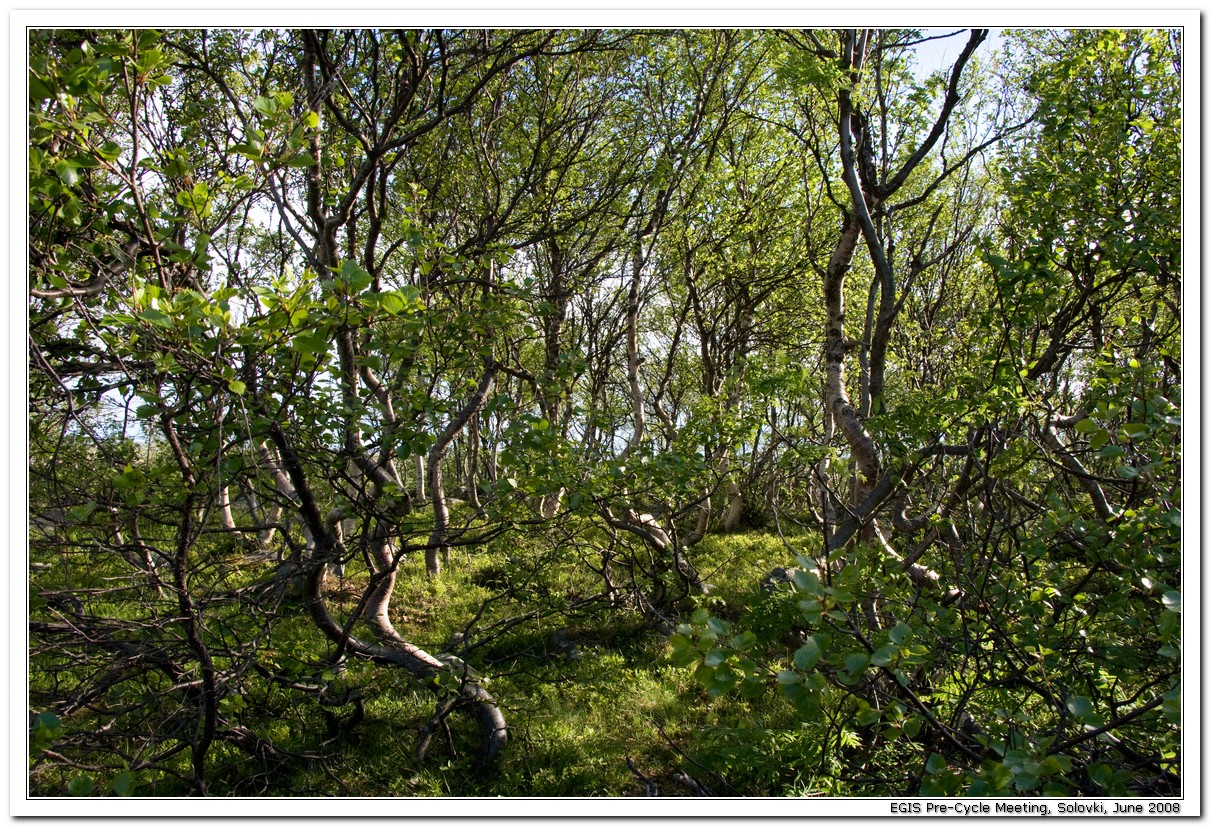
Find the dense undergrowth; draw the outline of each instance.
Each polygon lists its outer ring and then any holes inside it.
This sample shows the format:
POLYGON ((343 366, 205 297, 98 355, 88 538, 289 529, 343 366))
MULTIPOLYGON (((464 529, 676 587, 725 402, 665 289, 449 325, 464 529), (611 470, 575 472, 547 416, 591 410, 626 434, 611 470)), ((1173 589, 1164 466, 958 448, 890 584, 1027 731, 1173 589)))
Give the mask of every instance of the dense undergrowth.
MULTIPOLYGON (((1180 605, 1171 605, 1172 592, 1147 598, 1132 581, 1059 556, 1032 561, 1029 581, 999 583, 960 567, 947 576, 962 589, 932 592, 875 560, 839 559, 826 583, 800 567, 776 585, 768 575, 796 551, 802 564, 813 538, 760 531, 708 536, 691 550, 708 593, 686 596, 656 620, 623 592, 609 598, 568 537, 590 538, 595 527, 507 531, 480 545, 456 546, 441 577, 430 578, 420 557, 403 559, 391 619, 425 650, 460 659, 493 695, 509 723, 510 743, 502 758, 484 767, 477 733, 464 716, 434 714, 434 694, 404 672, 336 653, 311 623, 297 585, 281 579, 281 562, 220 540, 200 543, 191 577, 192 599, 206 611, 202 634, 223 682, 214 745, 206 755, 207 794, 244 796, 596 796, 663 795, 1170 794, 1179 789, 1180 685, 1172 681, 1180 605), (1133 625, 1100 621, 1100 608, 1122 604, 1133 625), (1094 739, 1109 723, 1133 741, 1094 739)), ((54 543, 34 543, 32 553, 31 790, 34 795, 190 795, 187 753, 165 745, 186 744, 199 724, 190 707, 201 672, 188 658, 172 591, 158 596, 113 554, 70 532, 54 543)), ((1172 571, 1176 527, 1163 520, 1134 540, 1141 579, 1154 592, 1172 571)), ((368 590, 368 573, 355 562, 325 588, 334 611, 350 617, 368 590)))
MULTIPOLYGON (((775 692, 757 700, 712 699, 690 671, 671 664, 668 637, 628 606, 577 602, 591 588, 582 573, 508 536, 486 547, 456 553, 440 579, 427 579, 421 558, 402 564, 394 621, 430 651, 460 652, 484 677, 510 723, 510 745, 504 758, 488 772, 478 765, 476 733, 458 717, 447 718, 423 763, 415 755, 419 735, 434 714, 432 694, 401 673, 350 659, 337 668, 320 668, 329 648, 302 613, 276 619, 266 646, 247 670, 246 693, 223 698, 222 713, 273 746, 260 766, 235 744, 219 743, 210 757, 210 792, 217 795, 476 796, 624 796, 644 793, 640 773, 657 785, 661 795, 690 795, 683 773, 717 795, 777 795, 815 790, 809 762, 820 755, 811 735, 819 726, 797 720, 793 707, 775 692), (364 712, 355 712, 356 703, 325 706, 309 695, 255 676, 265 669, 296 675, 299 685, 324 685, 326 699, 359 698, 364 712)), ((34 558, 34 624, 60 615, 53 601, 69 590, 87 602, 90 613, 119 617, 133 629, 153 626, 160 609, 134 597, 116 567, 81 547, 53 564, 34 558)), ((755 584, 788 554, 777 536, 755 532, 707 538, 696 550, 696 560, 714 589, 698 601, 720 615, 738 617, 766 596, 755 584)), ((96 773, 39 761, 37 753, 73 731, 103 724, 82 708, 69 716, 35 717, 31 785, 34 795, 129 793, 158 796, 188 794, 188 785, 164 773, 96 773)), ((31 662, 31 696, 35 713, 50 708, 56 699, 90 678, 56 655, 35 653, 31 662)), ((249 557, 240 565, 215 567, 214 588, 237 593, 271 576, 274 561, 249 557)), ((353 606, 367 575, 352 568, 330 588, 353 606)), ((231 633, 248 633, 247 606, 232 602, 231 633)), ((297 597, 286 595, 277 610, 263 605, 266 618, 286 611, 297 597)), ((145 702, 153 692, 145 685, 138 697, 145 702)), ((219 622, 210 621, 210 632, 222 635, 219 622)))

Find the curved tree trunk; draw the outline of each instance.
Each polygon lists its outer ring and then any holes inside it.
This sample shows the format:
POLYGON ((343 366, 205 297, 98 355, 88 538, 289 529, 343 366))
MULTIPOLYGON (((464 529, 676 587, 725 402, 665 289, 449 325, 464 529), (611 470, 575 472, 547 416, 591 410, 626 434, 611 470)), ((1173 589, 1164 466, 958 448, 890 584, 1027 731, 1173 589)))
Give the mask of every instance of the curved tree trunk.
POLYGON ((457 674, 459 679, 453 705, 464 707, 477 721, 482 735, 482 757, 486 764, 498 757, 508 739, 505 719, 488 692, 465 667, 443 661, 409 642, 394 628, 389 615, 398 562, 384 536, 373 537, 372 549, 376 570, 371 576, 371 591, 366 603, 366 618, 381 643, 375 644, 360 640, 333 618, 326 601, 325 588, 327 565, 340 557, 342 546, 339 536, 332 528, 339 525, 340 513, 333 513, 325 520, 310 489, 303 469, 280 426, 274 426, 270 434, 282 457, 282 466, 296 493, 299 510, 307 529, 316 539, 316 552, 307 567, 308 609, 314 623, 338 648, 333 657, 338 659, 347 653, 404 669, 422 685, 436 692, 446 691, 432 678, 447 671, 457 674))
POLYGON ((313 565, 310 573, 309 590, 311 614, 318 627, 343 650, 362 657, 403 668, 423 686, 439 693, 444 691, 434 679, 442 672, 451 672, 459 678, 453 699, 439 701, 439 709, 445 706, 462 707, 476 720, 481 732, 481 758, 486 764, 495 761, 507 743, 508 733, 506 721, 491 695, 458 659, 444 661, 409 642, 394 628, 389 615, 390 601, 394 588, 397 564, 386 541, 380 541, 374 555, 377 562, 385 566, 373 575, 378 581, 367 603, 367 619, 381 643, 371 644, 352 636, 330 615, 324 595, 324 565, 313 565))
POLYGON ((695 509, 696 515, 694 527, 690 532, 681 536, 682 546, 686 548, 692 547, 701 541, 708 532, 713 511, 711 501, 713 492, 709 486, 702 490, 700 499, 695 509))
MULTIPOLYGON (((827 413, 845 438, 857 471, 850 512, 860 517, 855 530, 867 540, 875 536, 874 512, 895 486, 889 474, 884 474, 878 447, 849 398, 846 387, 845 358, 852 344, 846 340, 844 330, 844 285, 859 239, 863 239, 874 268, 879 302, 869 342, 864 342, 864 401, 875 414, 882 410, 887 346, 899 309, 896 297, 897 284, 891 258, 874 222, 889 197, 900 189, 945 132, 946 123, 959 100, 958 81, 971 54, 987 35, 987 30, 975 30, 953 66, 944 104, 929 134, 898 170, 891 176, 885 171, 881 180, 872 155, 874 143, 866 118, 857 109, 848 86, 837 90, 839 150, 842 176, 850 197, 842 222, 841 234, 824 274, 824 293, 826 314, 825 375, 825 400, 827 413)), ((846 30, 840 59, 853 84, 858 83, 871 31, 846 30)), ((848 527, 827 541, 830 550, 844 544, 855 532, 848 527)), ((876 286, 871 286, 870 302, 873 315, 876 286)))

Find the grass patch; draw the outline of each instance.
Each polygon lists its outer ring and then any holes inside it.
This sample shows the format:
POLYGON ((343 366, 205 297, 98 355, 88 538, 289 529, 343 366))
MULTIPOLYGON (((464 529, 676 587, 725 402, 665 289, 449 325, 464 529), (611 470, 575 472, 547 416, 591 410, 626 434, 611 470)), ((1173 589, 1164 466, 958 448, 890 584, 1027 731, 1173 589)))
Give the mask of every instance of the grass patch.
MULTIPOLYGON (((419 733, 434 713, 435 695, 399 670, 351 660, 336 670, 327 661, 333 646, 312 626, 298 595, 279 595, 280 604, 250 606, 229 596, 272 575, 273 561, 251 557, 238 567, 222 556, 237 552, 218 543, 199 551, 194 575, 198 600, 209 601, 205 633, 214 648, 233 652, 255 639, 251 661, 220 656, 215 664, 227 677, 228 694, 220 704, 220 728, 247 730, 273 748, 258 759, 230 739, 218 738, 206 758, 211 793, 231 795, 438 796, 635 796, 645 789, 626 761, 657 783, 663 795, 689 795, 674 774, 686 773, 721 795, 775 794, 799 780, 811 751, 784 734, 795 727, 794 713, 774 690, 751 702, 733 697, 711 700, 689 671, 670 664, 668 639, 631 605, 585 600, 601 590, 599 578, 583 566, 584 550, 567 548, 546 535, 515 533, 481 545, 454 549, 440 578, 428 578, 419 553, 400 562, 391 620, 405 637, 433 653, 456 653, 481 674, 510 724, 510 744, 491 771, 478 766, 479 732, 472 719, 455 711, 435 736, 423 764, 415 757, 419 733), (301 685, 323 686, 325 699, 360 696, 364 715, 354 723, 356 704, 326 705, 301 685)), ((768 570, 790 556, 776 535, 747 533, 707 538, 689 553, 713 590, 678 607, 685 614, 704 604, 717 616, 737 616, 762 603, 756 585, 768 570)), ((32 591, 97 589, 127 566, 82 552, 68 564, 48 558, 33 572, 32 591)), ((124 602, 117 593, 88 595, 90 612, 136 624, 175 611, 172 595, 155 597, 142 585, 138 600, 124 602)), ((179 795, 189 793, 187 749, 163 772, 139 774, 136 795, 179 795)), ((73 666, 58 652, 34 658, 34 688, 45 703, 69 686, 73 666)), ((353 611, 369 577, 356 560, 331 586, 331 608, 342 617, 353 611)), ((41 792, 61 795, 70 775, 48 769, 36 776, 41 792)), ((166 679, 146 677, 130 688, 132 698, 166 690, 166 679)), ((64 724, 81 729, 102 724, 105 715, 81 710, 64 724)), ((183 733, 191 726, 187 711, 177 713, 183 733)), ((181 650, 179 624, 166 624, 181 650)))

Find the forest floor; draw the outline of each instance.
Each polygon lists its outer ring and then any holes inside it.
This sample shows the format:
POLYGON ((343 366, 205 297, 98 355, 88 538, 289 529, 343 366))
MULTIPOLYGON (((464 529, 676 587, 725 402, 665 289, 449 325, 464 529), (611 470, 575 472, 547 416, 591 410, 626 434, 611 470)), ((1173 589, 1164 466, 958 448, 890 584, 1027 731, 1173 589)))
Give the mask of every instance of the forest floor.
MULTIPOLYGON (((333 693, 356 689, 365 697, 365 717, 347 730, 326 726, 321 708, 297 708, 278 737, 297 744, 297 757, 273 779, 278 794, 366 796, 630 796, 649 795, 779 795, 812 793, 810 763, 819 750, 795 737, 795 712, 774 690, 752 702, 734 697, 710 698, 690 670, 672 665, 667 635, 627 605, 576 604, 586 584, 581 573, 557 560, 534 561, 515 545, 511 555, 453 553, 450 567, 436 580, 426 578, 421 559, 403 565, 395 602, 397 626, 428 650, 458 652, 485 677, 510 726, 508 748, 488 773, 477 767, 478 737, 468 718, 454 714, 439 728, 423 763, 415 755, 420 732, 433 716, 433 695, 398 674, 355 662, 333 678, 333 693), (466 639, 460 630, 487 605, 466 639)), ((688 598, 686 609, 705 604, 718 617, 770 612, 759 585, 766 571, 786 563, 790 553, 776 535, 753 532, 707 538, 693 550, 695 563, 713 588, 710 595, 688 598)), ((214 782, 226 775, 233 794, 252 794, 259 779, 246 776, 247 758, 233 751, 230 766, 216 766, 214 782)), ((353 578, 346 589, 351 602, 361 590, 353 578)))

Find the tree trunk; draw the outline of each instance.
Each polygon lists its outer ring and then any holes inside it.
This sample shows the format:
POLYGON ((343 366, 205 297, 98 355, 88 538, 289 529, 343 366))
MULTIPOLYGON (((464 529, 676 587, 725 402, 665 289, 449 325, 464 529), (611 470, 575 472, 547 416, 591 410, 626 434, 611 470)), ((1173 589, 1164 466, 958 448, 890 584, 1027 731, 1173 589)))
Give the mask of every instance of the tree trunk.
MULTIPOLYGON (((294 486, 284 470, 281 458, 276 448, 268 442, 263 442, 256 445, 256 449, 265 468, 270 474, 279 493, 291 501, 297 503, 298 495, 294 486)), ((259 539, 263 548, 267 548, 272 542, 275 530, 269 527, 262 534, 259 539)), ((303 528, 307 551, 312 551, 315 546, 314 537, 305 522, 303 528)), ((281 505, 275 505, 273 510, 274 516, 271 522, 279 519, 282 513, 281 505)))
POLYGON ((712 492, 709 487, 702 490, 701 499, 696 509, 697 515, 694 527, 690 533, 682 538, 682 546, 688 548, 694 546, 704 538, 709 528, 712 512, 711 498, 712 492))
POLYGON ((730 459, 725 453, 720 462, 720 472, 724 477, 724 490, 727 504, 722 523, 722 530, 726 533, 734 532, 739 528, 743 512, 743 498, 739 487, 729 474, 730 466, 730 459))
POLYGON ((413 456, 414 470, 416 480, 415 499, 417 506, 421 506, 427 503, 426 488, 427 473, 425 459, 420 453, 413 456))
POLYGON ((219 488, 219 505, 221 520, 223 527, 228 530, 235 530, 236 526, 231 508, 229 486, 224 485, 219 488))
POLYGON ((281 453, 283 468, 297 494, 296 502, 307 529, 316 539, 316 553, 308 568, 308 606, 313 622, 337 647, 334 660, 350 652, 375 661, 403 668, 424 687, 436 692, 444 691, 433 679, 442 671, 454 671, 460 678, 455 694, 458 705, 463 705, 478 721, 482 739, 482 756, 485 763, 494 761, 507 742, 507 727, 503 716, 488 693, 465 667, 457 668, 410 643, 399 634, 390 620, 390 600, 393 594, 398 559, 392 554, 386 538, 380 535, 372 538, 371 551, 376 570, 372 575, 372 592, 367 598, 366 617, 381 644, 377 645, 360 640, 331 616, 325 594, 326 564, 340 555, 339 540, 326 523, 310 490, 299 460, 279 426, 274 426, 271 437, 281 453))
POLYGON ((829 415, 846 440, 856 464, 859 478, 854 494, 854 502, 861 502, 879 479, 881 465, 875 444, 851 403, 846 388, 845 358, 847 345, 844 334, 844 281, 851 264, 860 233, 857 223, 847 214, 843 222, 842 233, 826 270, 824 293, 827 318, 826 327, 825 361, 826 365, 825 404, 829 415))
POLYGON ((430 577, 439 576, 441 569, 441 557, 448 559, 448 550, 445 543, 449 525, 449 517, 442 479, 442 460, 454 439, 466 426, 470 420, 482 407, 493 384, 497 368, 495 360, 489 356, 484 375, 476 390, 454 417, 435 443, 429 455, 429 479, 434 511, 434 526, 426 551, 426 571, 430 577))
POLYGON ((544 495, 541 500, 539 506, 540 515, 545 519, 551 519, 557 514, 566 490, 561 487, 558 491, 544 495))
POLYGON ((632 405, 632 434, 622 455, 629 455, 642 441, 645 431, 645 420, 644 403, 639 380, 638 323, 639 307, 639 298, 643 258, 641 239, 637 238, 635 242, 632 265, 633 269, 631 284, 628 291, 626 321, 627 319, 627 373, 632 405))
POLYGON ((468 425, 467 470, 466 487, 468 504, 478 516, 483 514, 483 508, 479 498, 478 487, 479 460, 480 450, 480 414, 477 410, 472 416, 468 425))

